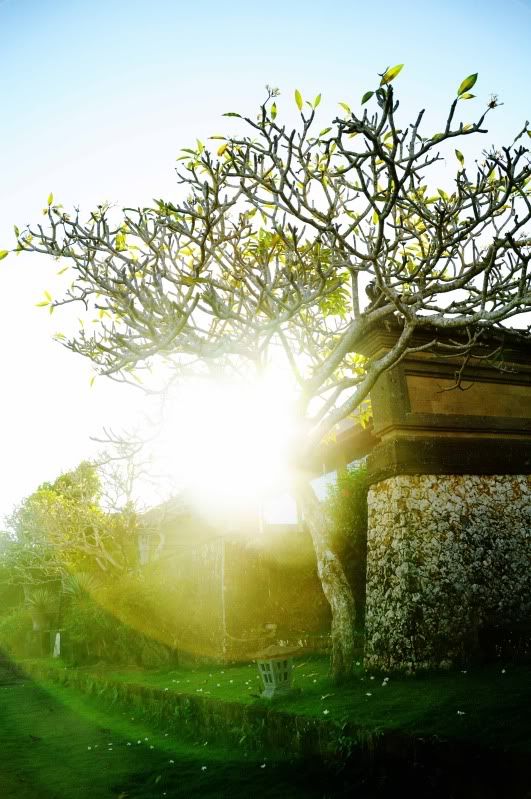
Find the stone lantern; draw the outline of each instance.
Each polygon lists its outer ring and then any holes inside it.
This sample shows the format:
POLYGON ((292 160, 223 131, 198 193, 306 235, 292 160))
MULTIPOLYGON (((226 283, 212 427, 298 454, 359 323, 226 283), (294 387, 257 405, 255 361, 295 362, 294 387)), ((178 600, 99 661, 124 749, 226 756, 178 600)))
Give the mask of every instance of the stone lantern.
POLYGON ((257 666, 264 685, 264 689, 261 696, 265 698, 271 698, 274 696, 285 695, 291 692, 292 688, 291 677, 292 677, 293 659, 296 654, 300 653, 300 649, 294 648, 283 647, 279 645, 272 645, 256 655, 257 666))

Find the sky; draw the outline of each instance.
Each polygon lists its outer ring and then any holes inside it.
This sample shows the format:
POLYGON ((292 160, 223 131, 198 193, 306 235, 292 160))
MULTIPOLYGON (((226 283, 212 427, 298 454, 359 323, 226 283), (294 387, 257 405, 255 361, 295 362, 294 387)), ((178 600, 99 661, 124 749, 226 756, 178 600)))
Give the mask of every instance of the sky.
MULTIPOLYGON (((338 112, 338 101, 357 102, 363 93, 377 85, 377 74, 397 62, 406 64, 395 84, 403 107, 410 116, 426 106, 428 129, 437 130, 462 78, 478 71, 475 112, 495 93, 504 104, 489 120, 489 133, 481 145, 506 143, 531 117, 530 73, 531 0, 418 2, 300 1, 182 3, 175 0, 94 0, 85 3, 74 0, 0 0, 0 250, 14 247, 13 227, 39 221, 49 193, 67 209, 76 206, 86 210, 105 200, 120 206, 150 203, 153 197, 171 198, 178 190, 173 169, 180 148, 210 135, 230 132, 230 120, 221 117, 226 110, 252 113, 264 97, 265 83, 280 87, 279 109, 294 113, 293 92, 296 87, 308 98, 322 92, 321 116, 323 125, 338 112)), ((143 393, 101 378, 90 387, 91 365, 53 341, 52 335, 63 328, 60 312, 51 316, 36 304, 58 285, 57 264, 33 255, 12 255, 0 262, 0 340, 2 347, 2 381, 0 397, 0 518, 37 486, 96 453, 97 445, 90 441, 105 428, 132 429, 147 409, 143 393)))

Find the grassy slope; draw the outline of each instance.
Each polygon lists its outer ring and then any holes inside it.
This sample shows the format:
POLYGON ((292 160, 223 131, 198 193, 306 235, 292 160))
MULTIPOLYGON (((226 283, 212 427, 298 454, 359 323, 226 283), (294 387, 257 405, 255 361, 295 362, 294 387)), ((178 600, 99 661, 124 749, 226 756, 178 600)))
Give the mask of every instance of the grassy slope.
POLYGON ((24 684, 0 687, 0 796, 4 799, 53 799, 91 798, 149 799, 156 797, 216 797, 220 799, 246 799, 256 792, 265 797, 323 797, 323 789, 318 787, 319 775, 297 772, 289 762, 273 761, 256 755, 228 751, 199 740, 194 744, 180 742, 162 731, 155 731, 140 719, 103 706, 101 701, 90 699, 72 690, 49 683, 38 685, 26 680, 24 684))
MULTIPOLYGON (((352 681, 340 688, 332 684, 327 675, 327 661, 321 657, 297 663, 294 672, 294 686, 301 690, 291 698, 277 699, 273 704, 275 708, 306 716, 324 716, 330 720, 343 721, 349 720, 372 729, 397 729, 417 735, 436 735, 446 738, 470 741, 485 746, 531 752, 531 723, 529 715, 531 704, 531 669, 526 666, 495 665, 448 673, 420 674, 413 677, 390 675, 389 681, 383 686, 383 674, 366 674, 360 664, 352 681)), ((267 701, 256 698, 261 686, 255 666, 249 665, 222 666, 206 666, 195 669, 176 669, 169 671, 146 672, 138 670, 105 671, 106 678, 128 682, 149 684, 168 691, 214 697, 226 701, 250 703, 267 701)))

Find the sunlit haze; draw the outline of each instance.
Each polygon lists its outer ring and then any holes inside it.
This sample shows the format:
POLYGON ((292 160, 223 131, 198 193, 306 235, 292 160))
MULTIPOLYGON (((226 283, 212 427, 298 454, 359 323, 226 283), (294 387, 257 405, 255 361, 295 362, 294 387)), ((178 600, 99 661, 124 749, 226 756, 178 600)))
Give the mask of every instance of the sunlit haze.
POLYGON ((289 385, 278 375, 269 375, 253 383, 202 380, 184 387, 166 402, 162 429, 154 448, 157 462, 171 478, 176 489, 181 489, 207 513, 238 512, 252 507, 289 488, 289 448, 294 425, 289 399, 289 385))

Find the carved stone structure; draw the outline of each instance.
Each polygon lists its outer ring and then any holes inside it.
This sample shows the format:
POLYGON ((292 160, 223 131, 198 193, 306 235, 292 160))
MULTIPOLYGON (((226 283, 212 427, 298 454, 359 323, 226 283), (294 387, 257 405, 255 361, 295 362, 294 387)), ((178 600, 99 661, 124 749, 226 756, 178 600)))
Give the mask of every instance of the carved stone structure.
MULTIPOLYGON (((432 667, 469 659, 490 646, 491 654, 511 646, 524 646, 519 631, 531 622, 531 353, 528 345, 517 334, 508 332, 486 336, 461 373, 462 359, 448 358, 444 348, 414 353, 380 378, 371 394, 374 421, 373 434, 379 441, 368 457, 371 486, 369 496, 366 632, 366 662, 370 667, 405 668, 432 667)), ((372 355, 386 352, 396 340, 396 331, 374 331, 365 342, 364 353, 372 355)), ((421 335, 416 343, 425 343, 421 335)))

